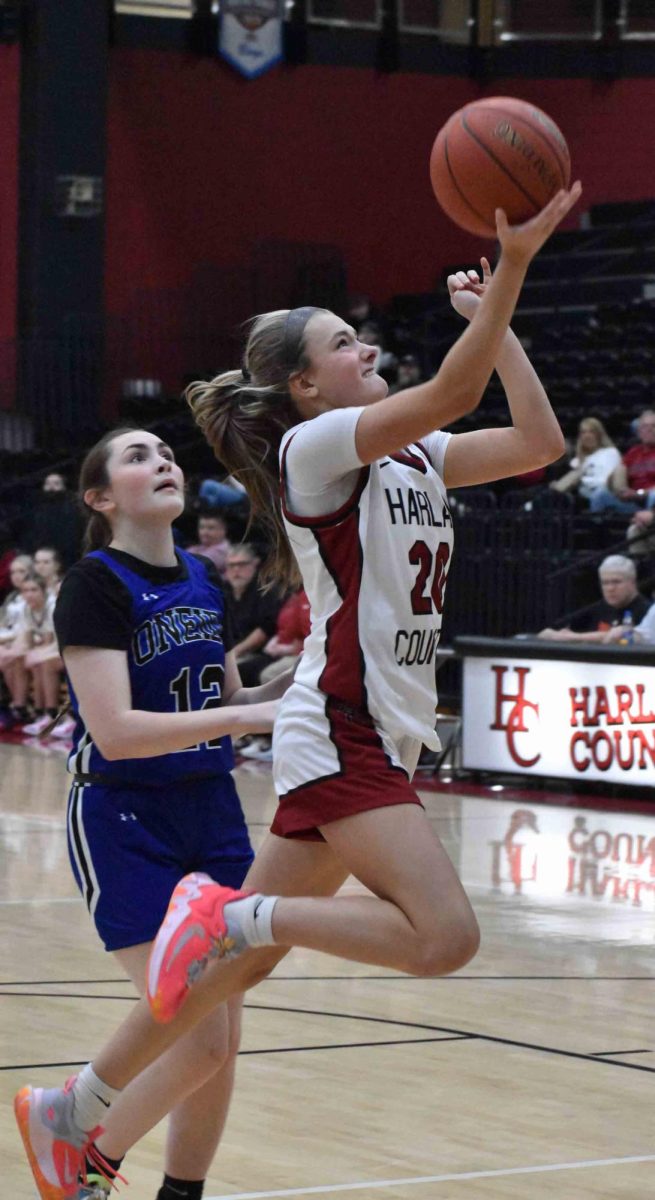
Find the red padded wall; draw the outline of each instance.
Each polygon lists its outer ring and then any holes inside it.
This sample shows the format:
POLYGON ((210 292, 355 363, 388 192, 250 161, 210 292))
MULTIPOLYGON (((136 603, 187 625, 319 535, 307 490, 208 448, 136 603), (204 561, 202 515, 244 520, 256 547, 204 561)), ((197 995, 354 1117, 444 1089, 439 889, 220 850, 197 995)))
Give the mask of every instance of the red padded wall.
POLYGON ((610 85, 584 80, 497 80, 484 92, 467 79, 405 74, 381 76, 364 69, 310 67, 275 70, 256 81, 247 83, 220 62, 173 53, 119 49, 112 52, 109 144, 107 293, 110 310, 120 312, 135 289, 173 286, 187 281, 194 263, 246 264, 256 240, 267 237, 335 243, 344 251, 351 289, 366 291, 381 302, 395 292, 430 289, 444 263, 469 260, 484 250, 485 244, 457 230, 440 212, 429 188, 427 166, 431 145, 438 128, 455 108, 483 94, 511 94, 539 103, 562 126, 570 142, 575 173, 583 178, 586 202, 655 197, 655 161, 648 132, 655 124, 655 79, 624 80, 610 85))
POLYGON ((15 331, 16 270, 18 195, 18 112, 19 90, 19 54, 16 46, 0 46, 0 341, 13 336, 15 331))
MULTIPOLYGON (((123 312, 139 290, 187 283, 196 263, 247 264, 256 240, 269 237, 336 243, 345 253, 351 286, 383 301, 395 292, 430 289, 444 263, 472 260, 486 245, 457 230, 440 212, 430 190, 426 165, 434 134, 453 109, 484 92, 467 79, 400 74, 382 77, 364 69, 310 67, 275 70, 255 82, 246 82, 221 63, 172 52, 118 49, 112 50, 109 130, 107 242, 107 298, 110 311, 123 312)), ((508 93, 536 101, 560 123, 570 142, 574 166, 585 184, 585 202, 655 197, 655 163, 649 134, 655 123, 655 79, 626 79, 610 85, 584 80, 496 80, 485 93, 508 93)), ((15 330, 19 55, 16 47, 0 47, 0 341, 12 336, 15 330)))

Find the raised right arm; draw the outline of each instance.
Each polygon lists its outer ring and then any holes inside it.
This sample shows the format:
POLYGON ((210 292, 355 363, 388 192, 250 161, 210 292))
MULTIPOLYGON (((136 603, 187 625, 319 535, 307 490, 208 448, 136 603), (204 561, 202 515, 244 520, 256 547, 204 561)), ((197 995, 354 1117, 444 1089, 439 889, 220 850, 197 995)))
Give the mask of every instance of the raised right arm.
POLYGON ((498 209, 497 222, 501 253, 494 275, 474 317, 444 359, 437 373, 430 381, 387 397, 363 409, 357 424, 355 443, 357 453, 362 463, 369 463, 396 451, 449 424, 477 407, 492 373, 519 296, 529 263, 556 227, 577 201, 582 190, 577 182, 569 191, 560 191, 538 215, 521 226, 509 227, 504 214, 498 209))

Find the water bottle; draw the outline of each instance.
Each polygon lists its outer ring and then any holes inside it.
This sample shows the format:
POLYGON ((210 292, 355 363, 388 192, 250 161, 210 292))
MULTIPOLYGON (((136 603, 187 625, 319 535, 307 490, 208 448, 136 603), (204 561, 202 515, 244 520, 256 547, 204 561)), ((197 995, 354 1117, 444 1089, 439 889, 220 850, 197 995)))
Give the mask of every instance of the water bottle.
POLYGON ((624 628, 624 635, 619 639, 619 644, 624 645, 631 645, 634 641, 634 624, 632 610, 626 610, 623 615, 622 624, 624 628))

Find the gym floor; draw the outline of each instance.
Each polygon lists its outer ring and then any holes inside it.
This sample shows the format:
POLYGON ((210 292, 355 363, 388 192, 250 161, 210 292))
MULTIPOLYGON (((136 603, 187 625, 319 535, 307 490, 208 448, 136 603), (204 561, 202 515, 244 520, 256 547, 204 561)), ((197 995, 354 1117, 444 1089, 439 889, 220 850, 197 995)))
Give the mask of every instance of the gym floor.
MULTIPOLYGON (((426 808, 471 894, 484 933, 480 954, 461 974, 441 980, 417 980, 305 951, 292 951, 272 977, 248 995, 235 1098, 227 1129, 207 1184, 206 1200, 352 1195, 356 1200, 549 1200, 554 1194, 579 1200, 630 1200, 651 1194, 654 1158, 652 1098, 655 1071, 653 921, 655 906, 655 810, 616 813, 562 796, 560 804, 542 804, 539 794, 450 785, 431 778, 418 785, 426 808)), ((0 1101, 3 1113, 0 1141, 6 1193, 16 1200, 35 1195, 11 1111, 12 1096, 25 1081, 54 1086, 90 1058, 133 1001, 133 988, 99 944, 69 871, 63 813, 66 793, 65 755, 52 744, 0 746, 0 906, 3 953, 0 989, 0 1101)), ((276 806, 269 766, 252 761, 235 772, 256 847, 263 836, 276 806)), ((129 1195, 151 1200, 160 1185, 164 1126, 136 1146, 125 1161, 129 1195)))

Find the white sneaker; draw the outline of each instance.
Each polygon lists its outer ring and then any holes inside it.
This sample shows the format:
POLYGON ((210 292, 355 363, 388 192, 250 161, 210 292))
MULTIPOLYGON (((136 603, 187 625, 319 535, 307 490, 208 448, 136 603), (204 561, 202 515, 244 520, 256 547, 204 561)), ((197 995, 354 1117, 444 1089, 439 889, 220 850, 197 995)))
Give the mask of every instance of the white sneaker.
POLYGON ((71 716, 66 716, 59 721, 52 731, 51 738, 64 739, 71 738, 75 729, 75 719, 71 716))
POLYGON ((272 761, 273 755, 271 742, 267 740, 260 740, 256 739, 251 742, 249 746, 243 748, 240 752, 242 757, 259 761, 272 761))
POLYGON ((21 732, 28 736, 41 736, 44 732, 52 723, 53 718, 47 714, 43 714, 42 716, 37 718, 28 724, 23 726, 21 732))

